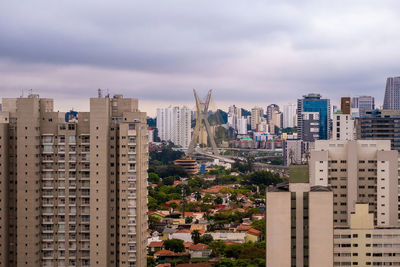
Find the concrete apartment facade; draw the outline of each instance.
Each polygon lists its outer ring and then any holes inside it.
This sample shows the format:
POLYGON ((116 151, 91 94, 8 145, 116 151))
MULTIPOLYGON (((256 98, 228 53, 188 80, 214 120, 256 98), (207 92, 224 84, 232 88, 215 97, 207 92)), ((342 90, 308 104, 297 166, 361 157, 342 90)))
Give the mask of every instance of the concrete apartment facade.
POLYGON ((157 108, 157 127, 159 136, 161 140, 166 141, 172 141, 176 145, 186 148, 189 146, 191 139, 191 110, 184 106, 183 107, 179 107, 157 108))
POLYGON ((351 115, 340 112, 337 112, 333 114, 332 118, 333 122, 332 125, 332 138, 330 139, 337 140, 354 140, 355 134, 355 127, 354 129, 355 122, 351 115))
POLYGON ((252 131, 253 130, 257 130, 258 126, 263 120, 264 110, 262 108, 258 107, 255 107, 251 109, 251 120, 250 122, 252 131))
POLYGON ((3 110, 0 114, 0 207, 0 266, 146 266, 147 216, 147 183, 148 145, 146 121, 146 114, 138 111, 138 101, 117 95, 112 98, 107 97, 91 98, 90 103, 90 112, 53 112, 53 99, 43 99, 36 95, 30 95, 26 98, 3 99, 3 110))
POLYGON ((266 194, 266 201, 267 205, 266 214, 266 266, 271 267, 278 266, 282 267, 303 266, 317 267, 322 266, 333 266, 333 195, 328 187, 318 186, 311 186, 308 182, 308 171, 304 171, 304 166, 297 166, 290 169, 291 179, 293 178, 292 173, 298 171, 297 168, 300 168, 300 172, 304 172, 301 179, 295 178, 289 183, 280 184, 275 187, 268 187, 266 194))
POLYGON ((327 140, 319 140, 315 142, 315 148, 311 153, 311 157, 309 163, 311 185, 330 186, 334 195, 334 201, 333 205, 335 226, 348 226, 351 213, 354 212, 356 203, 368 203, 370 212, 374 213, 375 224, 379 227, 388 227, 397 225, 398 221, 398 152, 391 149, 390 141, 386 140, 365 140, 349 141, 327 140))
POLYGON ((379 228, 374 226, 374 214, 369 212, 368 204, 363 204, 357 203, 355 206, 355 212, 351 214, 349 227, 337 228, 334 229, 334 266, 400 266, 400 227, 391 227, 379 228))

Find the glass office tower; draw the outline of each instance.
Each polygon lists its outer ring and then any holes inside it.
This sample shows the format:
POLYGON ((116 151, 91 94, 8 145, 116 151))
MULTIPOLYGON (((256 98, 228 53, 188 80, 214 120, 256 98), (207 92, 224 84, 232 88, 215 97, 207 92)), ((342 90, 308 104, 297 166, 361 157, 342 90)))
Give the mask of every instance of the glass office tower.
POLYGON ((298 134, 300 139, 306 141, 313 141, 319 139, 326 140, 330 138, 331 129, 330 100, 328 99, 322 99, 320 94, 309 94, 303 96, 303 99, 298 99, 297 115, 298 125, 298 134), (313 119, 317 118, 317 121, 308 122, 311 113, 313 119), (318 124, 318 129, 313 126, 317 126, 318 124), (311 140, 305 140, 304 138, 309 139, 311 140))

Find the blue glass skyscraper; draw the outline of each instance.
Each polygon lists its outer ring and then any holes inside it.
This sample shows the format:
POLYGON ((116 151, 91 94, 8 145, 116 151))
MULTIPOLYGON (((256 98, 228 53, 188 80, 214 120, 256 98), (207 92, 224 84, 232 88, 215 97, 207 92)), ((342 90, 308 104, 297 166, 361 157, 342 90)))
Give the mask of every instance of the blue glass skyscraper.
POLYGON ((303 96, 303 99, 298 99, 297 115, 298 125, 298 134, 300 139, 306 141, 313 141, 317 139, 326 140, 330 138, 330 122, 331 118, 330 113, 330 99, 321 99, 321 94, 309 94, 303 96))

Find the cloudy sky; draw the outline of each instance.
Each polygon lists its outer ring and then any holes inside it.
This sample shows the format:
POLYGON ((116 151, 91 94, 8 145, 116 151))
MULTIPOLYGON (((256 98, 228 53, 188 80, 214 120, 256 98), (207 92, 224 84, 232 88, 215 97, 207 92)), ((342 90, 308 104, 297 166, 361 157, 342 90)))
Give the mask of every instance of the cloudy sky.
POLYGON ((61 1, 6 1, 0 1, 0 97, 17 97, 31 89, 42 96, 54 98, 58 109, 88 109, 88 97, 96 97, 98 88, 108 89, 110 94, 119 93, 140 99, 142 109, 153 115, 156 108, 176 104, 193 105, 192 88, 198 89, 200 94, 206 94, 208 89, 213 88, 215 105, 224 109, 230 104, 248 107, 273 103, 295 103, 296 99, 309 92, 318 92, 338 103, 340 96, 374 95, 378 104, 382 103, 386 77, 400 75, 400 1, 370 0, 300 1, 261 1, 209 0, 195 1, 182 0, 110 1, 61 1))

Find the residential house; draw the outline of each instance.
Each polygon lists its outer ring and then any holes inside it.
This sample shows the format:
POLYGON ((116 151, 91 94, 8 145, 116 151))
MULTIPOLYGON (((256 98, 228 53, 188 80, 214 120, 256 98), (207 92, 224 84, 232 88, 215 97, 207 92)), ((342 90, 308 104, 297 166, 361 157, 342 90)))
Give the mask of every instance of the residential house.
POLYGON ((246 233, 245 240, 246 244, 248 242, 257 242, 261 241, 261 231, 257 230, 253 228, 250 228, 246 233))
POLYGON ((208 248, 208 245, 200 243, 196 244, 194 244, 189 247, 189 253, 192 259, 200 259, 209 258, 211 254, 212 250, 208 248))

